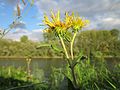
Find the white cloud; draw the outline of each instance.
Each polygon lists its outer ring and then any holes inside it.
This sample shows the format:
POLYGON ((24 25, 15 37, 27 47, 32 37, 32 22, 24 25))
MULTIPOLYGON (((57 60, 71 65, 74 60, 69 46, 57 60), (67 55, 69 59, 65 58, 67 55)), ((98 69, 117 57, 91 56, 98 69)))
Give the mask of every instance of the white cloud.
POLYGON ((95 14, 99 12, 101 13, 105 11, 109 12, 111 10, 115 10, 119 8, 120 8, 119 6, 120 2, 119 0, 36 0, 36 3, 35 3, 41 13, 41 9, 43 11, 49 12, 50 9, 57 10, 59 9, 64 12, 65 11, 75 11, 80 13, 81 14, 89 14, 87 15, 91 14, 95 14), (115 6, 118 8, 113 8, 115 6), (116 5, 117 3, 117 7, 116 5), (95 13, 92 13, 93 12, 95 13))
POLYGON ((43 33, 41 29, 34 29, 36 30, 32 30, 31 34, 29 34, 29 38, 33 41, 42 41, 43 39, 43 33))
MULTIPOLYGON (((43 16, 44 11, 45 12, 49 14, 50 10, 51 10, 55 11, 60 10, 62 14, 66 11, 72 12, 73 11, 79 13, 80 16, 84 16, 89 19, 90 19, 91 23, 89 27, 90 29, 94 28, 99 29, 107 29, 118 28, 119 30, 120 26, 120 20, 119 22, 120 18, 120 0, 35 0, 35 5, 37 8, 39 12, 39 15, 38 12, 36 12, 38 16, 34 17, 35 18, 39 18, 37 19, 42 20, 43 16), (41 17, 38 17, 39 16, 41 17)), ((14 9, 17 10, 14 8, 16 4, 16 0, 0 0, 0 2, 7 2, 4 4, 8 5, 8 4, 13 6, 14 9)), ((23 5, 21 4, 20 3, 20 8, 23 9, 23 5)))
POLYGON ((98 28, 108 29, 115 28, 119 28, 120 11, 119 12, 120 8, 120 0, 36 0, 35 6, 36 5, 40 13, 43 12, 45 12, 49 14, 50 10, 51 10, 55 11, 60 10, 62 14, 66 11, 73 12, 71 11, 76 12, 80 14, 80 16, 84 16, 91 20, 91 24, 89 28, 95 28, 100 29, 98 28), (106 19, 108 18, 112 18, 112 20, 107 20, 110 22, 104 21, 103 21, 106 17, 106 19), (99 19, 97 18, 100 17, 99 19), (111 24, 109 25, 107 24, 111 24), (111 25, 112 24, 112 27, 111 25))
POLYGON ((37 29, 35 30, 29 31, 25 29, 19 29, 21 28, 17 29, 13 32, 9 32, 5 37, 5 38, 14 40, 19 41, 20 41, 20 37, 22 37, 24 35, 28 36, 29 39, 33 41, 42 41, 43 39, 43 34, 41 29, 37 29))
POLYGON ((29 31, 25 29, 18 28, 12 33, 15 34, 28 34, 29 32, 29 31))
POLYGON ((23 28, 21 29, 26 28, 26 23, 22 21, 16 21, 14 24, 14 28, 23 28))
POLYGON ((94 20, 96 27, 97 25, 97 29, 114 29, 112 28, 120 29, 120 19, 117 15, 116 17, 113 13, 113 15, 106 15, 100 16, 96 16, 95 21, 94 20))

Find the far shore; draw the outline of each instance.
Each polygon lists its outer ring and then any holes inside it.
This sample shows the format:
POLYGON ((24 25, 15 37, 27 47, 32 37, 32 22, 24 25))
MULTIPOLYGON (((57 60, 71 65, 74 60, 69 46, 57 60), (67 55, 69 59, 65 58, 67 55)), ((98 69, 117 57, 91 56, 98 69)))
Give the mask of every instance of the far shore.
POLYGON ((55 56, 55 57, 43 56, 45 57, 41 56, 30 56, 32 57, 26 56, 0 56, 0 59, 18 59, 16 58, 22 59, 31 58, 35 59, 39 58, 37 59, 42 58, 62 58, 64 57, 55 56))
MULTIPOLYGON (((61 56, 62 57, 58 56, 51 57, 49 56, 43 56, 45 57, 41 56, 30 56, 32 57, 26 56, 0 56, 0 60, 3 59, 24 59, 29 58, 36 59, 43 58, 47 59, 51 59, 54 58, 52 59, 56 58, 60 59, 58 58, 64 58, 61 56)), ((120 56, 104 56, 104 58, 120 58, 120 56)), ((100 56, 96 56, 98 58, 102 58, 100 56)))

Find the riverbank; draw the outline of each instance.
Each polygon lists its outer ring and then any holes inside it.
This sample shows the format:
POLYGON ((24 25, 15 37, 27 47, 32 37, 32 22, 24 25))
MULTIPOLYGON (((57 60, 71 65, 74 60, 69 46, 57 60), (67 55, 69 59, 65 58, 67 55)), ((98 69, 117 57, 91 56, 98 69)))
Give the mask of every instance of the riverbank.
MULTIPOLYGON (((19 59, 17 60, 21 59, 25 59, 28 58, 37 59, 41 58, 48 59, 46 58, 51 59, 55 59, 53 58, 57 59, 58 58, 59 59, 64 57, 56 56, 52 57, 46 56, 42 57, 44 56, 30 56, 32 57, 26 56, 0 56, 0 59, 19 59)), ((103 58, 120 58, 120 56, 104 56, 103 58)), ((95 58, 101 58, 100 56, 96 56, 95 58)))
POLYGON ((48 59, 46 58, 51 59, 53 58, 58 59, 56 58, 60 59, 58 58, 64 58, 62 57, 55 56, 55 57, 43 56, 45 57, 41 56, 30 56, 32 57, 24 56, 0 56, 0 59, 19 59, 17 58, 22 59, 30 58, 35 59, 43 58, 46 59, 44 58, 48 59))

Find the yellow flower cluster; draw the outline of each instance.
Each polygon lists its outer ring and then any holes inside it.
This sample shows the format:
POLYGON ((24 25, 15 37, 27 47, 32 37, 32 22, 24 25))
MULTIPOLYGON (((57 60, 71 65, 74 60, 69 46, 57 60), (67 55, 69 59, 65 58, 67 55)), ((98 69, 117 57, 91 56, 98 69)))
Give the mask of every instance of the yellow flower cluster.
POLYGON ((90 23, 89 20, 83 20, 82 18, 78 17, 74 17, 74 19, 72 21, 72 26, 70 26, 74 29, 72 30, 80 30, 86 26, 88 26, 86 25, 90 23))
POLYGON ((65 13, 65 16, 63 20, 61 19, 60 18, 60 11, 57 12, 57 14, 54 14, 51 10, 51 21, 46 14, 45 16, 44 14, 44 21, 43 19, 44 24, 48 26, 48 29, 45 30, 45 32, 49 32, 54 31, 55 33, 60 34, 66 32, 69 28, 73 28, 73 30, 79 30, 86 26, 89 22, 89 20, 83 20, 83 19, 79 17, 74 15, 74 14, 73 12, 70 16, 68 12, 65 13))

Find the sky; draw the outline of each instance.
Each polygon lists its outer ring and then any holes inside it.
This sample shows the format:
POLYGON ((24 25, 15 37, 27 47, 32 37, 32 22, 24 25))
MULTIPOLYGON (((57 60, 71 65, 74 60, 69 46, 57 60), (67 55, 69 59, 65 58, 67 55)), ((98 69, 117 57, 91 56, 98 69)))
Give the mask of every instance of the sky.
MULTIPOLYGON (((34 0, 34 4, 31 8, 31 4, 26 2, 28 1, 28 0, 24 0, 26 3, 25 7, 22 2, 19 3, 20 7, 22 14, 21 12, 22 17, 21 21, 16 24, 15 28, 10 31, 6 36, 6 38, 15 40, 19 40, 20 37, 24 35, 27 35, 29 38, 30 39, 34 41, 39 41, 43 40, 42 29, 43 31, 44 27, 38 25, 42 24, 43 16, 44 13, 46 13, 49 15, 51 10, 53 10, 55 12, 58 10, 60 10, 62 16, 65 12, 65 11, 78 13, 81 17, 85 17, 85 18, 90 20, 90 25, 85 29, 97 29, 97 30, 101 29, 105 29, 109 30, 115 28, 119 29, 120 27, 120 0, 34 0)), ((12 22, 15 18, 16 9, 16 5, 18 1, 19 0, 0 0, 0 29, 4 29, 8 27, 12 22)), ((30 1, 32 2, 32 0, 29 0, 30 1)))

